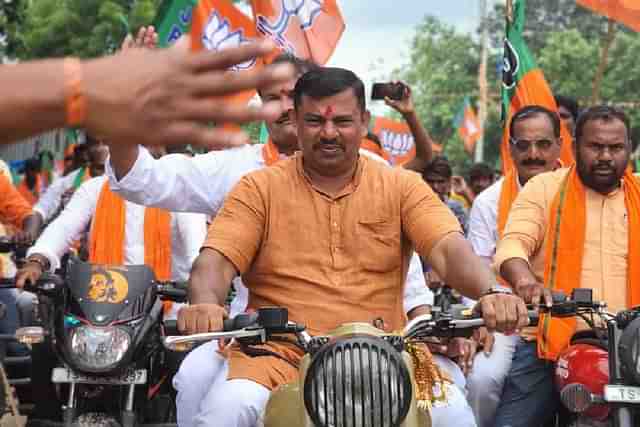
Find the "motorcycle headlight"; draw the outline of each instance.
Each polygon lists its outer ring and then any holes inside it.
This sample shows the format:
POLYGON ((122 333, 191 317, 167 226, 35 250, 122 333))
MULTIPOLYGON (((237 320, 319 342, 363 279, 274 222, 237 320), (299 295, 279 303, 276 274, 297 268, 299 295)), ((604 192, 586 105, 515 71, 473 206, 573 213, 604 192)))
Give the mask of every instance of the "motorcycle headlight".
POLYGON ((69 347, 71 356, 81 369, 85 369, 91 371, 103 371, 113 367, 122 360, 130 345, 131 340, 131 336, 125 329, 117 327, 111 327, 101 328, 85 325, 73 329, 70 333, 69 340, 69 347))
POLYGON ((640 318, 637 318, 630 323, 624 330, 620 337, 618 348, 621 365, 621 372, 624 379, 633 383, 634 384, 640 384, 640 318))
POLYGON ((304 402, 308 413, 315 426, 344 426, 363 427, 373 425, 384 427, 399 427, 408 414, 412 398, 412 384, 410 374, 401 354, 393 346, 379 338, 367 336, 354 336, 326 344, 315 355, 306 374, 304 385, 304 402))

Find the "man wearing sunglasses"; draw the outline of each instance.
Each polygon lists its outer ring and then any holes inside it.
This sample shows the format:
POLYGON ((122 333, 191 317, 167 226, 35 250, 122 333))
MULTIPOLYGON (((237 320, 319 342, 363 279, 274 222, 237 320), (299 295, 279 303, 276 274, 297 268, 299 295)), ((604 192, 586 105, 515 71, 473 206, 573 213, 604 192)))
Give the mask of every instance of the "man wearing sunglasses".
MULTIPOLYGON (((534 105, 523 108, 515 113, 510 123, 510 154, 516 169, 496 182, 476 197, 472 206, 469 221, 468 238, 476 254, 491 264, 495 255, 497 243, 502 234, 511 205, 522 187, 532 178, 541 173, 551 171, 558 167, 561 143, 560 134, 560 119, 557 114, 541 106, 534 105)), ((506 375, 511 367, 513 353, 519 340, 518 336, 506 336, 498 333, 483 342, 484 352, 477 355, 474 361, 474 367, 467 379, 468 399, 473 410, 479 427, 493 426, 506 375)))

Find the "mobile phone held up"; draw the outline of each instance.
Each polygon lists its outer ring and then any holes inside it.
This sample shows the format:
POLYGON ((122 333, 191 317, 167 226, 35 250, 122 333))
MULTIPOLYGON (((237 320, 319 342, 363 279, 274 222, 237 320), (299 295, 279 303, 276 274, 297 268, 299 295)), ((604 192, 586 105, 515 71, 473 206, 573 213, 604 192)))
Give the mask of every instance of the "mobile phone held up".
POLYGON ((374 83, 372 87, 371 96, 371 100, 383 100, 387 97, 393 100, 402 100, 404 96, 405 88, 402 83, 374 83))

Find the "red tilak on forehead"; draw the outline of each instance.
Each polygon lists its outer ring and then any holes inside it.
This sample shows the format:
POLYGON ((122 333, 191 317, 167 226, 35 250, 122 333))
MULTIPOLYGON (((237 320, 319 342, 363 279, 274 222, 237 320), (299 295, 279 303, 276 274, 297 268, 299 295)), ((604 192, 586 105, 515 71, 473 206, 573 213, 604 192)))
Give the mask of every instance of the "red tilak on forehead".
POLYGON ((326 109, 324 115, 325 119, 327 119, 331 118, 332 112, 333 114, 333 110, 332 106, 328 105, 326 109))

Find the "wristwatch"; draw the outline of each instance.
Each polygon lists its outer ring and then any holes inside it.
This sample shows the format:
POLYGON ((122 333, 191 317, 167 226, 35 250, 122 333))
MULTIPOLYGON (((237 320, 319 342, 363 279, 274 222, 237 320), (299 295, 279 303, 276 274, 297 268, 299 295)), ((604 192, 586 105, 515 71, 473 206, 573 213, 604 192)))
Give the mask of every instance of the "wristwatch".
POLYGON ((487 296, 487 295, 500 294, 504 294, 513 295, 513 294, 512 290, 507 288, 495 286, 492 286, 486 291, 481 295, 481 298, 487 296))

